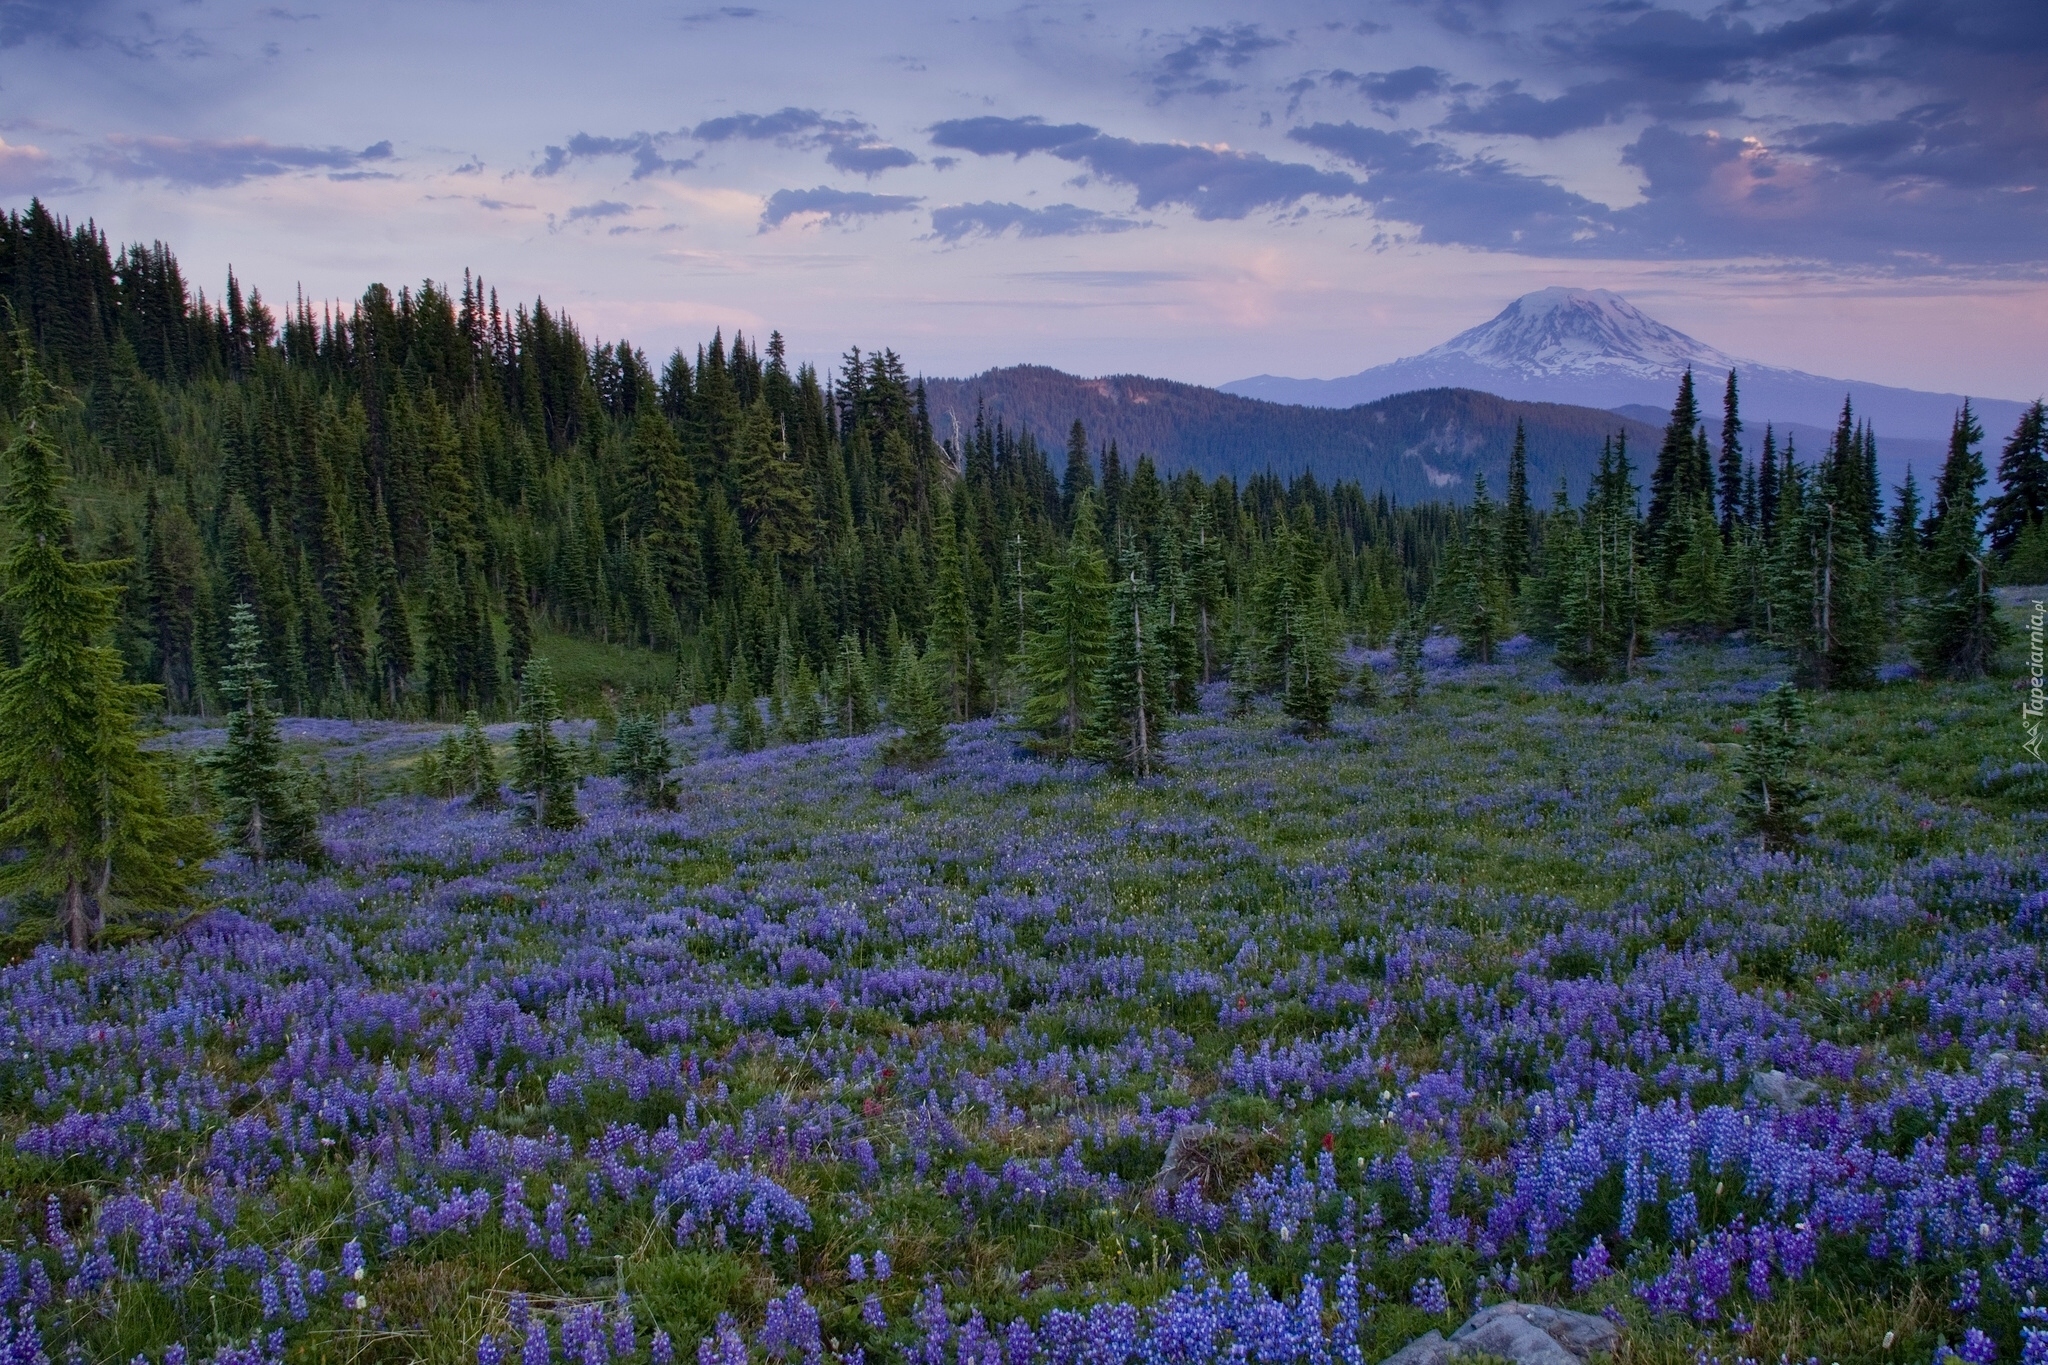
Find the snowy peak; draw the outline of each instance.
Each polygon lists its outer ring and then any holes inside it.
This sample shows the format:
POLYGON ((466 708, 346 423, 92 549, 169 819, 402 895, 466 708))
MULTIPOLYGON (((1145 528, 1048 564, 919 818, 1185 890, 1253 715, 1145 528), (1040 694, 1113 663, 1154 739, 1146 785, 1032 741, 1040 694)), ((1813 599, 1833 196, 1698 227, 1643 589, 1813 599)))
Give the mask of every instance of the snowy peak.
POLYGON ((1552 287, 1521 296, 1489 322, 1468 330, 1414 359, 1425 362, 1457 359, 1529 378, 1602 375, 1653 378, 1673 377, 1688 365, 1707 370, 1733 368, 1740 363, 1733 357, 1651 318, 1611 291, 1552 287))

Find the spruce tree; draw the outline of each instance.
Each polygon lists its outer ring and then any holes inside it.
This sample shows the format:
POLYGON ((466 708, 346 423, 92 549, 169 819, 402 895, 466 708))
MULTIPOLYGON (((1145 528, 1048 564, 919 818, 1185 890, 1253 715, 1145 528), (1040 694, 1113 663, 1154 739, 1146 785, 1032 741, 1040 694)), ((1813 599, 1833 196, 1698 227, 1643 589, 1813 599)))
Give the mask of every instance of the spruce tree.
POLYGON ((1237 644, 1231 659, 1229 678, 1230 716, 1240 719, 1248 717, 1255 711, 1258 692, 1258 661, 1249 632, 1240 632, 1237 644))
POLYGON ((929 651, 923 658, 906 640, 898 650, 891 685, 890 717, 902 730, 882 746, 883 762, 901 766, 926 766, 943 756, 946 744, 945 704, 934 676, 938 662, 929 651))
POLYGON ((17 333, 15 434, 4 455, 6 487, 0 506, 12 535, 6 550, 4 599, 15 634, 18 663, 0 670, 0 847, 17 851, 0 865, 0 894, 53 902, 67 943, 76 950, 95 946, 112 912, 125 905, 149 911, 188 903, 212 844, 203 822, 171 808, 162 758, 139 747, 137 713, 157 699, 157 688, 123 681, 119 654, 106 642, 116 611, 118 566, 72 559, 72 515, 64 497, 60 454, 47 429, 51 398, 30 342, 17 333))
POLYGON ((1097 677, 1106 657, 1109 589, 1107 568, 1098 539, 1092 495, 1084 494, 1076 504, 1073 533, 1056 557, 1042 568, 1043 586, 1032 596, 1032 627, 1027 638, 1023 668, 1028 692, 1022 713, 1025 724, 1038 732, 1045 747, 1057 755, 1074 753, 1094 713, 1097 677))
POLYGON ((1733 544, 1736 524, 1740 518, 1744 461, 1740 438, 1742 423, 1740 418, 1737 373, 1730 369, 1724 396, 1724 410, 1718 464, 1718 488, 1720 503, 1720 531, 1725 547, 1733 544))
POLYGON ((253 609, 243 601, 230 610, 229 662, 219 683, 219 692, 228 708, 226 745, 207 760, 214 774, 230 839, 259 863, 275 857, 317 866, 324 854, 317 840, 317 813, 286 766, 277 719, 267 700, 270 687, 261 658, 263 645, 253 609))
POLYGON ((1499 569, 1505 585, 1507 599, 1511 602, 1517 597, 1530 566, 1532 522, 1526 466, 1526 435, 1523 422, 1518 417, 1515 437, 1508 465, 1506 500, 1502 509, 1499 528, 1499 569))
POLYGON ((503 804, 500 779, 495 754, 479 713, 472 709, 465 713, 460 741, 461 789, 469 795, 471 804, 481 809, 495 810, 503 804))
POLYGON ((1957 679, 1976 679, 1988 671, 2007 634, 1991 584, 1988 559, 1979 525, 1981 517, 1979 490, 1986 476, 1972 437, 1980 434, 1966 403, 1957 419, 1951 448, 1939 482, 1939 498, 1921 568, 1920 608, 1913 625, 1913 653, 1926 671, 1957 679))
POLYGON ((543 829, 564 830, 576 828, 582 819, 576 805, 577 778, 575 757, 553 727, 561 718, 560 704, 547 658, 536 655, 529 661, 521 680, 521 719, 524 723, 515 740, 515 787, 530 798, 532 823, 543 829))
POLYGON ((2004 448, 1997 471, 2002 492, 1990 502, 1989 534, 1991 551, 2001 560, 2010 560, 2022 534, 2048 520, 2048 407, 2038 400, 2026 410, 2004 448))
POLYGON ((1805 746, 1808 709, 1798 689, 1787 682, 1772 690, 1749 720, 1737 766, 1744 823, 1763 837, 1767 847, 1785 849, 1795 841, 1800 813, 1810 796, 1797 767, 1805 746))
POLYGON ((677 785, 670 775, 673 764, 673 752, 659 715, 633 707, 629 697, 625 712, 618 719, 612 763, 614 774, 622 778, 629 792, 645 807, 656 810, 673 809, 677 802, 677 785))
POLYGON ((1119 556, 1119 576, 1109 600, 1106 645, 1094 686, 1095 703, 1085 738, 1085 750, 1120 772, 1142 778, 1158 771, 1169 683, 1157 638, 1152 587, 1140 576, 1138 551, 1128 545, 1119 556))
POLYGON ((728 713, 728 743, 735 752, 750 753, 760 749, 766 745, 767 735, 741 653, 736 649, 732 656, 725 695, 725 706, 728 713))

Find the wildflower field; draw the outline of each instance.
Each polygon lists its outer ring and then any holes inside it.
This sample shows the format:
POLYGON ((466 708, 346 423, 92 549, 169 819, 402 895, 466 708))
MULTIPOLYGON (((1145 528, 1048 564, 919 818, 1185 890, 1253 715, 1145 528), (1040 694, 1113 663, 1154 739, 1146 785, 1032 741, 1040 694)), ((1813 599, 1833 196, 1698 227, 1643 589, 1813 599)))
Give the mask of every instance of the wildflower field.
MULTIPOLYGON (((1973 1359, 2020 1360, 2033 1296, 2048 1290, 2047 861, 2041 768, 2023 764, 2012 684, 1897 683, 1817 702, 1807 760, 1814 812, 1791 852, 1767 852, 1737 822, 1734 753, 1777 665, 1763 652, 1670 645, 1628 684, 1567 688, 1538 649, 1480 668, 1434 660, 1418 707, 1341 708, 1329 737, 1303 741, 1268 713, 1232 721, 1220 690, 1168 739, 1166 772, 1137 784, 1024 756, 997 722, 952 727, 947 757, 921 772, 881 766, 878 736, 727 754, 703 712, 678 728, 682 808, 642 811, 608 778, 583 783, 584 828, 557 835, 457 802, 393 795, 326 820, 327 870, 223 862, 217 907, 168 934, 89 957, 47 947, 5 969, 0 1015, 0 1360, 587 1362, 909 1360, 924 1365, 1369 1361, 1510 1296, 1617 1316, 1624 1360, 1928 1360, 1942 1338, 1973 1359)), ((301 750, 397 764, 438 731, 323 722, 295 731, 301 750)))

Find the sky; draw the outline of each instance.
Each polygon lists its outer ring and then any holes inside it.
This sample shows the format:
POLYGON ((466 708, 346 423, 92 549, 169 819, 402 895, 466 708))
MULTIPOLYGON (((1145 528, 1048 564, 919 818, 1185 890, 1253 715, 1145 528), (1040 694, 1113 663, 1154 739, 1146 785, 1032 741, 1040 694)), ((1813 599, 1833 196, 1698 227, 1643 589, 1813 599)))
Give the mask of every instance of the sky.
POLYGON ((0 204, 23 208, 31 196, 122 241, 163 239, 211 296, 229 271, 276 303, 479 273, 501 296, 566 308, 589 339, 629 338, 656 358, 724 331, 783 331, 792 355, 829 365, 847 346, 893 347, 917 373, 954 376, 1018 362, 1216 383, 1259 373, 1334 377, 1422 351, 1548 284, 1614 288, 1656 318, 1736 355, 1829 376, 2018 399, 2048 390, 2048 3, 2037 0, 1734 0, 1717 5, 1628 0, 1398 0, 1090 5, 532 3, 528 0, 0 0, 0 204))

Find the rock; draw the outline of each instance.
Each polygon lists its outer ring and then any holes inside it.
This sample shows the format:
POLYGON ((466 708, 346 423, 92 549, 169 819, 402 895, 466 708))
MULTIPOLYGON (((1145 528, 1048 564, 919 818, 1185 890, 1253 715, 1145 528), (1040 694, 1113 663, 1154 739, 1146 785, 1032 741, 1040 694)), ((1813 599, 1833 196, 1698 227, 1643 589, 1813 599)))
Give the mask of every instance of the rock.
POLYGON ((1444 1338, 1440 1332, 1433 1330, 1413 1340, 1392 1356, 1386 1358, 1381 1365, 1447 1365, 1460 1353, 1458 1348, 1444 1338))
POLYGON ((1200 1188, 1209 1183, 1214 1156, 1204 1148, 1217 1131, 1213 1123, 1187 1123, 1176 1128, 1170 1141, 1161 1168, 1154 1182, 1159 1188, 1171 1191, 1192 1180, 1200 1188))
POLYGON ((1469 1351, 1498 1355, 1522 1365, 1571 1365, 1615 1350, 1621 1338, 1617 1327, 1602 1317, 1573 1311, 1510 1301, 1482 1309, 1452 1334, 1451 1342, 1469 1351))
POLYGON ((1787 1113, 1799 1110, 1819 1092, 1819 1086, 1792 1076, 1781 1070, 1765 1070, 1753 1073, 1748 1086, 1748 1094, 1759 1101, 1772 1105, 1787 1113))

